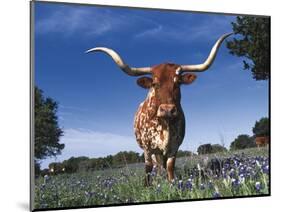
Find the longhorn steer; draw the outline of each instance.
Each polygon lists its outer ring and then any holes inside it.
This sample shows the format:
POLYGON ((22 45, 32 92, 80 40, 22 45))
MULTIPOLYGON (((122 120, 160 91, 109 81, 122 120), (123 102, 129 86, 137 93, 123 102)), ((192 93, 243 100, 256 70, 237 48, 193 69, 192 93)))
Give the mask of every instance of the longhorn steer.
POLYGON ((151 67, 134 68, 127 65, 115 51, 111 49, 103 47, 99 47, 90 49, 86 52, 100 51, 108 54, 125 73, 131 76, 151 75, 151 77, 142 77, 137 80, 138 85, 149 90, 147 98, 140 105, 135 116, 134 125, 134 129, 137 141, 140 147, 144 150, 146 179, 146 185, 150 184, 150 173, 153 167, 153 158, 156 159, 158 165, 163 163, 163 167, 167 169, 168 179, 171 182, 174 178, 174 169, 177 152, 184 138, 185 132, 185 117, 180 102, 181 98, 180 85, 185 84, 190 84, 196 79, 196 75, 188 73, 184 74, 184 72, 199 72, 207 70, 215 59, 219 47, 225 38, 233 33, 223 35, 219 38, 213 47, 207 59, 203 64, 195 65, 181 65, 166 63, 151 67))

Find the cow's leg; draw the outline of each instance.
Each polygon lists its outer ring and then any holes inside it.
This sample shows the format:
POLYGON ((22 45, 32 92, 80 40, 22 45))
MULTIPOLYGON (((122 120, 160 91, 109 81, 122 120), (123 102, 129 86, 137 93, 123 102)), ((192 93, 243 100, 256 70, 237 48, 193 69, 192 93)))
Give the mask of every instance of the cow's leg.
POLYGON ((159 154, 153 154, 155 155, 151 155, 154 156, 154 160, 153 157, 152 157, 153 161, 154 168, 156 168, 157 174, 158 175, 160 176, 162 172, 162 164, 163 164, 162 160, 162 156, 159 154))
POLYGON ((163 168, 166 169, 167 169, 167 159, 168 159, 166 155, 163 155, 163 168))
POLYGON ((153 164, 152 160, 151 153, 149 153, 145 151, 144 153, 145 161, 145 186, 147 186, 151 185, 151 172, 153 168, 153 164))
POLYGON ((174 155, 173 157, 169 157, 167 160, 167 167, 168 181, 170 182, 174 180, 174 169, 176 157, 174 155))

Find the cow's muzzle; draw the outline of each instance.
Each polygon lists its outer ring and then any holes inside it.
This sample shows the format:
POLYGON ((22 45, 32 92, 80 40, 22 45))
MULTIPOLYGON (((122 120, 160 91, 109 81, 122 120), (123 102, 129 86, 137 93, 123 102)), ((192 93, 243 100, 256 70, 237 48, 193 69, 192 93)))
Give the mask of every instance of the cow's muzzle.
POLYGON ((157 117, 168 118, 175 118, 173 117, 177 116, 178 111, 177 110, 176 105, 172 104, 161 104, 158 109, 157 113, 157 117))

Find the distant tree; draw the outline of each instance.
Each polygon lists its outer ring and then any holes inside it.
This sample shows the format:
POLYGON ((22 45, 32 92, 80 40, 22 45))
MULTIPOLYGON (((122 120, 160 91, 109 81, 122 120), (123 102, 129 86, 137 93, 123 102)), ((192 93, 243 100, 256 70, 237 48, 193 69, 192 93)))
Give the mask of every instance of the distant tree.
POLYGON ((119 152, 113 156, 113 164, 115 165, 119 165, 127 163, 125 161, 124 152, 119 152))
POLYGON ((132 163, 136 163, 140 162, 141 158, 141 155, 140 157, 139 153, 131 151, 121 151, 117 153, 117 154, 113 156, 113 164, 118 165, 123 165, 127 163, 128 164, 132 163))
POLYGON ((144 162, 145 159, 144 154, 143 152, 140 156, 140 162, 144 162))
POLYGON ((177 157, 187 157, 193 155, 193 152, 189 151, 178 150, 177 155, 177 157))
POLYGON ((78 170, 77 171, 81 172, 85 172, 90 170, 91 166, 90 168, 90 161, 88 158, 87 160, 83 160, 79 162, 78 166, 78 170))
MULTIPOLYGON (((48 172, 52 169, 54 170, 55 174, 63 173, 60 171, 64 169, 63 174, 64 172, 69 173, 71 173, 89 171, 101 170, 109 168, 123 167, 127 164, 134 163, 139 163, 144 161, 144 154, 140 155, 139 153, 131 151, 121 151, 114 155, 109 155, 105 157, 92 158, 84 157, 85 156, 77 157, 72 157, 66 160, 65 160, 61 163, 53 163, 49 164, 49 167, 48 172)), ((187 151, 184 153, 187 154, 187 151)))
POLYGON ((209 144, 204 144, 199 146, 197 149, 198 154, 200 155, 204 154, 208 154, 212 153, 212 145, 208 143, 209 144))
POLYGON ((131 151, 127 152, 126 151, 123 153, 123 157, 125 158, 127 163, 137 163, 139 158, 139 153, 131 151))
POLYGON ((262 118, 258 121, 256 121, 255 126, 253 128, 253 132, 255 136, 269 136, 269 119, 267 117, 263 117, 265 118, 262 118))
POLYGON ((256 145, 253 137, 248 136, 250 135, 243 134, 241 135, 240 135, 232 142, 230 146, 230 150, 246 149, 247 148, 255 147, 256 145))
POLYGON ((40 171, 40 175, 43 176, 50 174, 49 170, 50 169, 46 168, 40 171))
POLYGON ((211 144, 209 143, 207 144, 200 145, 197 149, 198 154, 200 155, 204 154, 208 154, 220 152, 224 152, 228 150, 223 146, 219 144, 211 144))
POLYGON ((219 144, 215 144, 211 145, 212 147, 212 148, 211 152, 214 153, 223 152, 227 152, 227 149, 223 146, 219 144))
POLYGON ((112 155, 108 155, 108 156, 104 158, 105 162, 108 167, 111 167, 113 164, 114 159, 112 155))
POLYGON ((62 129, 59 127, 57 115, 56 116, 58 106, 57 102, 50 98, 45 98, 43 95, 43 91, 36 87, 35 88, 35 146, 35 164, 38 166, 40 160, 44 159, 51 156, 55 156, 61 153, 61 151, 64 147, 64 144, 59 143, 59 140, 63 133, 62 129))
POLYGON ((56 162, 52 162, 54 163, 50 163, 48 167, 49 167, 49 173, 50 171, 54 174, 59 174, 64 172, 64 165, 62 163, 56 162))
POLYGON ((257 80, 266 80, 269 78, 270 66, 270 18, 249 16, 239 16, 236 18, 236 22, 232 22, 232 27, 235 34, 239 35, 238 38, 233 38, 233 40, 227 42, 227 46, 231 54, 241 57, 246 58, 243 61, 245 70, 250 70, 254 79, 257 80))
POLYGON ((83 157, 72 157, 67 160, 63 161, 62 165, 63 165, 64 168, 65 166, 65 171, 68 173, 73 173, 78 171, 80 166, 80 164, 82 161, 86 161, 90 159, 87 157, 81 156, 83 157))

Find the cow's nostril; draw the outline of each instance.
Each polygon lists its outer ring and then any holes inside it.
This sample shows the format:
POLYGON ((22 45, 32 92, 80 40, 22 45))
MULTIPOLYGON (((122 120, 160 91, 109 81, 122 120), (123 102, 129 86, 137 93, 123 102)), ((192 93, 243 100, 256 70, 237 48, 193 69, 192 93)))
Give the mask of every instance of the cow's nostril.
POLYGON ((176 108, 174 106, 171 110, 172 115, 173 114, 176 113, 176 108))

